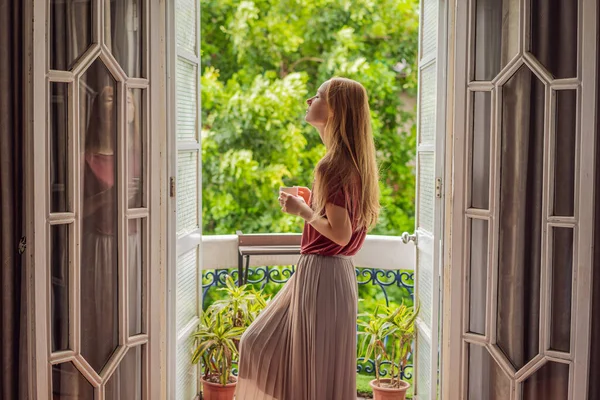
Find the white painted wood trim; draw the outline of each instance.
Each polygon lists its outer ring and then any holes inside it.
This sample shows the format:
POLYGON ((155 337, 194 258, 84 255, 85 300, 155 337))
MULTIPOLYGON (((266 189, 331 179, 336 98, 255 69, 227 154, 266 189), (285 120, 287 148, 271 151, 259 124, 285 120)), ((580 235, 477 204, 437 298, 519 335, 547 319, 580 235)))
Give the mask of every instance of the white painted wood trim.
POLYGON ((48 293, 46 259, 47 248, 46 221, 47 212, 46 195, 46 170, 38 164, 46 165, 46 117, 47 113, 46 86, 46 25, 47 5, 45 1, 33 0, 27 3, 28 26, 27 35, 30 39, 24 43, 31 50, 24 53, 29 55, 27 69, 28 86, 24 100, 27 117, 27 128, 26 150, 27 154, 26 179, 29 194, 26 196, 27 210, 25 214, 27 219, 27 248, 28 274, 31 278, 30 285, 31 290, 29 298, 30 302, 29 334, 31 346, 30 360, 33 368, 30 389, 35 399, 45 399, 50 398, 49 386, 50 378, 50 369, 48 365, 48 358, 50 350, 48 339, 47 300, 48 293), (41 98, 43 106, 34 106, 41 98))
POLYGON ((464 177, 466 155, 464 145, 466 129, 466 95, 467 79, 471 68, 467 58, 468 50, 467 42, 469 29, 468 25, 469 3, 461 0, 453 0, 449 3, 448 30, 448 71, 446 84, 448 88, 447 98, 446 181, 445 197, 446 221, 444 232, 445 249, 444 254, 442 335, 441 350, 443 354, 441 372, 441 398, 445 400, 461 399, 461 393, 464 393, 464 381, 461 381, 461 368, 457 368, 457 361, 465 358, 466 352, 462 345, 462 315, 463 249, 462 240, 464 233, 464 211, 466 202, 464 194, 465 176, 464 177))
MULTIPOLYGON (((147 227, 149 240, 153 245, 146 249, 146 296, 147 316, 146 323, 150 340, 143 361, 144 366, 148 371, 148 380, 145 384, 149 387, 148 398, 152 400, 167 399, 168 364, 167 357, 167 333, 169 329, 167 302, 167 273, 168 269, 167 256, 167 221, 168 175, 166 151, 168 138, 166 105, 167 103, 167 93, 166 80, 167 76, 166 29, 167 17, 166 2, 159 0, 148 0, 146 4, 145 11, 151 30, 146 26, 147 43, 153 44, 147 47, 147 75, 152 81, 152 90, 148 95, 149 107, 151 111, 147 117, 148 124, 146 133, 149 147, 147 169, 148 167, 147 197, 150 213, 147 227), (150 268, 150 260, 154 260, 153 268, 150 268)), ((130 341, 136 341, 134 336, 130 341)))
MULTIPOLYGON (((402 244, 400 237, 394 236, 367 235, 363 248, 353 257, 356 267, 381 269, 386 270, 414 270, 415 266, 414 255, 414 244, 402 244)), ((238 239, 237 235, 202 235, 202 246, 204 251, 202 255, 202 270, 238 268, 238 239)), ((250 267, 292 265, 297 263, 299 255, 275 255, 271 256, 250 256, 250 267)))
POLYGON ((577 250, 579 257, 578 262, 573 271, 577 284, 573 299, 576 304, 575 329, 572 336, 575 336, 573 372, 573 400, 586 399, 588 389, 591 329, 592 272, 593 265, 594 207, 595 172, 596 160, 596 139, 597 108, 596 103, 597 77, 597 26, 598 22, 597 1, 593 0, 581 0, 579 13, 579 20, 582 25, 581 30, 580 52, 581 62, 581 99, 580 116, 581 120, 579 185, 580 189, 579 197, 576 201, 576 216, 579 215, 579 222, 577 250))
MULTIPOLYGON (((167 230, 166 247, 166 266, 165 273, 167 294, 165 319, 166 323, 166 354, 167 358, 166 369, 166 385, 165 390, 166 398, 175 398, 176 388, 176 362, 177 346, 176 317, 177 255, 175 250, 177 243, 176 234, 177 228, 176 197, 166 197, 167 211, 165 222, 167 230)), ((175 82, 177 53, 175 23, 175 1, 166 3, 166 20, 165 24, 166 32, 165 40, 166 94, 166 110, 167 114, 166 127, 167 136, 165 142, 167 171, 167 175, 163 185, 167 189, 170 184, 170 179, 177 179, 176 105, 175 82)))

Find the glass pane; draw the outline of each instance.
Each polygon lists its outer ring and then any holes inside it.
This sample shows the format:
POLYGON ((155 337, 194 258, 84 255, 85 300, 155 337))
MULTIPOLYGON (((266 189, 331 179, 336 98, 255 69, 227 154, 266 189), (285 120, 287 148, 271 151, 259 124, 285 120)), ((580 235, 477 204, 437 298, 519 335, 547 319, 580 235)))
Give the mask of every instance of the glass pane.
POLYGON ((142 0, 105 0, 105 26, 110 26, 110 30, 105 30, 105 41, 108 48, 128 76, 133 77, 142 77, 144 56, 143 45, 143 30, 145 25, 144 18, 145 15, 142 4, 142 0))
POLYGON ((178 0, 178 5, 176 8, 176 17, 177 27, 176 31, 177 45, 193 54, 196 54, 196 49, 197 45, 196 41, 198 33, 197 30, 197 7, 200 3, 195 0, 178 0))
POLYGON ((198 82, 197 70, 197 66, 188 62, 182 58, 178 58, 176 66, 176 95, 177 117, 177 133, 178 139, 193 140, 197 139, 197 126, 198 108, 197 110, 198 93, 197 80, 198 82))
POLYGON ((71 362, 64 363, 52 366, 52 386, 53 400, 65 400, 69 399, 94 400, 94 388, 76 368, 71 362))
POLYGON ((144 372, 142 358, 145 351, 145 346, 143 345, 129 349, 121 362, 106 384, 105 391, 105 400, 141 400, 143 395, 142 390, 142 384, 144 372))
POLYGON ((190 232, 198 228, 198 206, 197 202, 198 194, 198 151, 193 151, 189 152, 183 151, 178 152, 177 202, 177 231, 178 235, 190 232))
POLYGON ((468 344, 469 365, 468 382, 468 399, 473 400, 478 400, 482 399, 491 400, 503 400, 511 398, 511 392, 510 381, 486 349, 482 346, 474 344, 468 344))
POLYGON ((438 18, 439 13, 438 8, 439 0, 422 0, 422 11, 421 36, 421 59, 425 58, 429 56, 436 56, 438 25, 439 27, 438 18))
POLYGON ((420 95, 418 100, 419 102, 419 144, 434 144, 436 121, 436 105, 437 95, 436 91, 437 87, 436 83, 437 65, 436 63, 432 63, 421 70, 421 74, 419 84, 420 95))
POLYGON ((423 336, 421 329, 417 333, 416 344, 415 342, 417 360, 415 362, 418 367, 416 370, 416 375, 415 386, 418 386, 419 398, 430 399, 432 390, 436 390, 435 386, 432 387, 432 383, 435 385, 434 381, 436 372, 431 369, 431 359, 433 355, 431 349, 431 343, 423 336))
POLYGON ((577 78, 578 46, 578 1, 568 0, 531 0, 531 48, 531 52, 552 75, 557 78, 577 78))
POLYGON ((128 252, 129 290, 129 336, 145 332, 145 323, 146 319, 144 303, 146 296, 146 287, 145 283, 146 277, 146 261, 144 256, 146 248, 146 219, 129 220, 128 252))
POLYGON ((96 60, 83 77, 80 108, 82 140, 81 173, 83 190, 81 246, 81 353, 94 369, 99 372, 108 360, 118 344, 118 281, 117 236, 117 186, 116 166, 117 144, 117 101, 115 81, 100 60, 96 60))
POLYGON ((427 231, 428 232, 433 232, 434 226, 434 207, 433 203, 435 200, 435 156, 433 152, 419 152, 418 157, 418 194, 419 198, 418 217, 418 226, 427 231))
POLYGON ((495 78, 500 71, 518 53, 520 0, 476 0, 475 27, 474 69, 475 75, 474 79, 478 81, 489 81, 495 78))
POLYGON ((575 168, 576 126, 577 116, 577 90, 565 90, 556 92, 556 111, 555 120, 556 124, 555 135, 554 192, 554 215, 559 216, 574 216, 575 168))
POLYGON ((471 146, 471 157, 472 161, 471 170, 471 207, 478 209, 489 209, 489 203, 490 160, 490 140, 491 118, 491 92, 475 92, 472 94, 473 108, 473 120, 471 146))
POLYGON ((191 334, 188 338, 184 339, 177 344, 177 351, 176 358, 177 362, 176 371, 176 399, 192 399, 196 397, 198 392, 198 365, 195 364, 191 364, 191 357, 193 353, 195 340, 191 334))
POLYGON ((146 155, 144 150, 146 141, 145 134, 145 114, 144 109, 145 105, 142 89, 129 89, 127 93, 127 115, 128 151, 127 155, 128 159, 128 208, 140 208, 145 206, 146 202, 144 190, 145 160, 146 155))
POLYGON ((564 400, 569 398, 568 394, 569 378, 569 365, 567 364, 552 362, 548 362, 524 382, 523 387, 523 400, 535 400, 539 399, 550 400, 564 400))
POLYGON ((485 335, 486 304, 488 253, 488 220, 483 220, 471 219, 471 226, 470 255, 470 320, 469 331, 475 333, 485 335))
POLYGON ((92 16, 93 4, 92 0, 50 0, 50 20, 49 35, 50 49, 49 53, 50 59, 50 69, 59 70, 70 70, 78 59, 92 43, 92 16))
POLYGON ((502 99, 503 103, 501 137, 500 215, 499 220, 497 339, 498 345, 517 369, 522 367, 539 352, 540 287, 542 216, 544 116, 545 87, 527 67, 522 67, 504 86, 502 99))
POLYGON ((51 332, 52 352, 70 349, 69 336, 69 268, 70 264, 69 249, 70 238, 69 231, 70 225, 53 225, 51 228, 51 261, 51 313, 52 317, 51 332))
POLYGON ((552 310, 551 313, 551 323, 550 348, 561 351, 569 352, 570 348, 571 314, 572 286, 573 256, 573 229, 554 227, 551 232, 553 236, 552 245, 552 294, 550 297, 552 310))
POLYGON ((198 273, 197 250, 195 249, 178 257, 177 266, 177 331, 183 329, 192 319, 198 315, 198 273))
POLYGON ((63 212, 72 211, 69 193, 68 163, 69 157, 69 127, 68 83, 62 83, 50 82, 50 89, 49 136, 50 158, 50 212, 63 212))

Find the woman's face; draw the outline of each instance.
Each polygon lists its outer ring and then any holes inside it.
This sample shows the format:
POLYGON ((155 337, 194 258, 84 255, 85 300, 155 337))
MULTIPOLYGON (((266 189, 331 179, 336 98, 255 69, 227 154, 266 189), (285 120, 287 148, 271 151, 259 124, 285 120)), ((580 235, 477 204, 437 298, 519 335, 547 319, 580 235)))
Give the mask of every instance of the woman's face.
POLYGON ((316 95, 308 99, 307 98, 308 109, 306 113, 305 120, 317 129, 322 128, 326 125, 329 116, 330 110, 325 97, 327 88, 329 82, 327 81, 320 86, 318 90, 316 95))
POLYGON ((135 119, 135 106, 134 101, 133 94, 130 89, 127 92, 127 119, 128 123, 132 123, 135 119))
POLYGON ((106 87, 101 94, 102 108, 102 113, 101 118, 106 122, 112 122, 113 115, 114 99, 114 89, 111 87, 106 87))

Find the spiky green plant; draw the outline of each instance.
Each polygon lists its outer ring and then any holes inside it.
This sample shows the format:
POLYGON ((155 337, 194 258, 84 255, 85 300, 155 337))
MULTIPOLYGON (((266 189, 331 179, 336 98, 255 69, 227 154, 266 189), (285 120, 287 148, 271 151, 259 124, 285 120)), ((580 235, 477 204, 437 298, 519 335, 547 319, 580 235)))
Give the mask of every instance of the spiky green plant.
POLYGON ((237 287, 231 276, 226 276, 226 288, 219 289, 227 293, 226 298, 216 302, 207 309, 201 317, 198 329, 193 335, 196 340, 196 348, 192 356, 192 364, 202 362, 204 372, 203 376, 206 381, 216 377, 223 386, 229 383, 233 361, 237 360, 239 353, 239 343, 242 335, 266 305, 268 301, 261 292, 247 285, 237 287))
POLYGON ((399 388, 401 372, 406 366, 415 335, 415 321, 419 310, 418 305, 414 311, 403 304, 397 307, 378 306, 374 312, 361 314, 357 324, 363 329, 357 333, 363 336, 361 343, 361 348, 365 353, 365 359, 371 359, 371 355, 374 361, 377 385, 381 386, 380 369, 383 362, 388 361, 391 365, 391 374, 390 387, 399 388), (385 341, 386 337, 390 342, 391 353, 386 348, 385 341), (394 366, 398 366, 398 374, 394 373, 394 366), (379 312, 380 307, 383 311, 379 312))

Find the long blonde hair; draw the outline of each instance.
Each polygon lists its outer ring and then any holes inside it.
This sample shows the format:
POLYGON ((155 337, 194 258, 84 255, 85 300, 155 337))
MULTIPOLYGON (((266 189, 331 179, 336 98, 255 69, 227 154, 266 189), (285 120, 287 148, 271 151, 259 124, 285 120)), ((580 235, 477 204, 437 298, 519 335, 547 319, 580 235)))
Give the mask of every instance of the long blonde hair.
POLYGON ((330 110, 323 136, 327 154, 317 163, 314 172, 314 182, 312 196, 312 208, 315 212, 315 218, 324 214, 325 206, 328 198, 337 191, 343 190, 345 194, 347 210, 357 210, 351 217, 354 230, 365 228, 369 230, 377 224, 380 208, 379 173, 376 158, 367 93, 364 87, 358 82, 345 78, 334 77, 330 80, 326 90, 325 98, 330 110))

